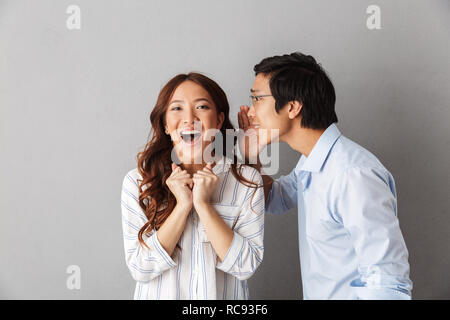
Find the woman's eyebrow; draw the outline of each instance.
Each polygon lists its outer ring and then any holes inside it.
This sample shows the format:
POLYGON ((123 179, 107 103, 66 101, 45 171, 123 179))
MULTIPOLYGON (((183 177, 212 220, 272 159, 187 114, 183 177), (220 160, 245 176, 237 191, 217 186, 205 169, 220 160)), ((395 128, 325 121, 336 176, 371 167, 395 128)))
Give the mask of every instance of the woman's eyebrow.
MULTIPOLYGON (((210 101, 208 99, 204 98, 197 98, 199 99, 195 99, 194 102, 205 101, 210 103, 210 101)), ((169 105, 175 103, 184 103, 184 101, 182 100, 174 100, 172 101, 171 101, 169 105)))
POLYGON ((206 101, 206 102, 210 103, 210 101, 208 99, 204 98, 197 98, 199 99, 195 99, 194 102, 202 101, 206 101))
POLYGON ((169 105, 175 103, 184 103, 184 101, 182 100, 174 100, 172 101, 171 101, 169 105))

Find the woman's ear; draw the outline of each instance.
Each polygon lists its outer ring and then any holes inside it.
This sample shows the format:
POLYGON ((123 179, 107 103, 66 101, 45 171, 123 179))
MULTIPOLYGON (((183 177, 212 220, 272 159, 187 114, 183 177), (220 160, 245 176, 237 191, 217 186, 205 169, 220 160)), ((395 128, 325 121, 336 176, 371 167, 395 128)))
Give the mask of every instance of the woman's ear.
POLYGON ((300 113, 302 108, 302 104, 299 101, 295 100, 289 102, 288 115, 289 119, 291 119, 291 120, 297 117, 300 113))
POLYGON ((218 117, 217 125, 219 130, 221 129, 224 121, 224 114, 225 113, 221 112, 218 117))

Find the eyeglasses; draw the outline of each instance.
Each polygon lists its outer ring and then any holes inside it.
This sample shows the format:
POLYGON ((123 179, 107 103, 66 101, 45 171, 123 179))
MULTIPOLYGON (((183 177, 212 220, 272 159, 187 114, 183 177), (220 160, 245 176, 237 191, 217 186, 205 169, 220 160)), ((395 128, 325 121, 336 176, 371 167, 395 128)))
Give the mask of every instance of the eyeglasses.
POLYGON ((259 101, 262 99, 260 98, 271 96, 273 95, 265 94, 267 95, 260 95, 256 96, 252 95, 249 96, 250 100, 250 105, 253 105, 254 107, 254 103, 259 101))

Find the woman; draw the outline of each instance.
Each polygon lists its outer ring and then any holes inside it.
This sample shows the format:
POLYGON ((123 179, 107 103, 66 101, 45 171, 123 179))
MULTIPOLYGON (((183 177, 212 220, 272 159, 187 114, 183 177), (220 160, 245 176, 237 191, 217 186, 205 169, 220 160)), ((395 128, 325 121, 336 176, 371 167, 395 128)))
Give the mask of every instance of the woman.
POLYGON ((178 74, 163 87, 150 117, 153 135, 142 152, 138 152, 138 167, 128 172, 123 181, 122 192, 122 218, 126 263, 133 277, 137 282, 133 299, 248 299, 247 279, 255 272, 263 257, 264 213, 264 193, 261 187, 262 180, 258 170, 246 165, 237 165, 235 159, 225 158, 225 148, 218 148, 211 153, 217 161, 209 164, 203 156, 208 147, 212 147, 208 132, 219 130, 225 138, 225 129, 233 129, 229 116, 229 106, 225 93, 214 81, 199 73, 178 74), (179 166, 172 162, 173 153, 180 162, 179 166))

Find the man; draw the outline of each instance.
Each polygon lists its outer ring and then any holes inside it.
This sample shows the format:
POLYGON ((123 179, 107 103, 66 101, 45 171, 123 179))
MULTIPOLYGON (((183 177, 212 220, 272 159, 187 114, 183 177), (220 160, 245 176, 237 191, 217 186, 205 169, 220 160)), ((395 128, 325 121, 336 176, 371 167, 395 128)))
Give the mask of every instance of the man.
MULTIPOLYGON (((373 154, 341 134, 335 123, 338 121, 335 111, 335 93, 333 85, 325 72, 313 57, 296 52, 289 55, 277 56, 264 59, 254 67, 255 78, 251 91, 252 107, 242 106, 238 115, 239 127, 245 130, 258 128, 260 141, 262 130, 279 129, 275 140, 283 141, 302 155, 294 170, 289 174, 274 181, 268 175, 263 175, 266 197, 266 213, 281 214, 297 205, 298 211, 300 257, 304 299, 410 299, 412 286, 409 276, 408 252, 397 219, 396 191, 393 177, 373 154)), ((267 134, 267 140, 259 142, 260 147, 269 144, 275 139, 267 134)), ((244 152, 247 159, 251 156, 248 150, 244 152)))

